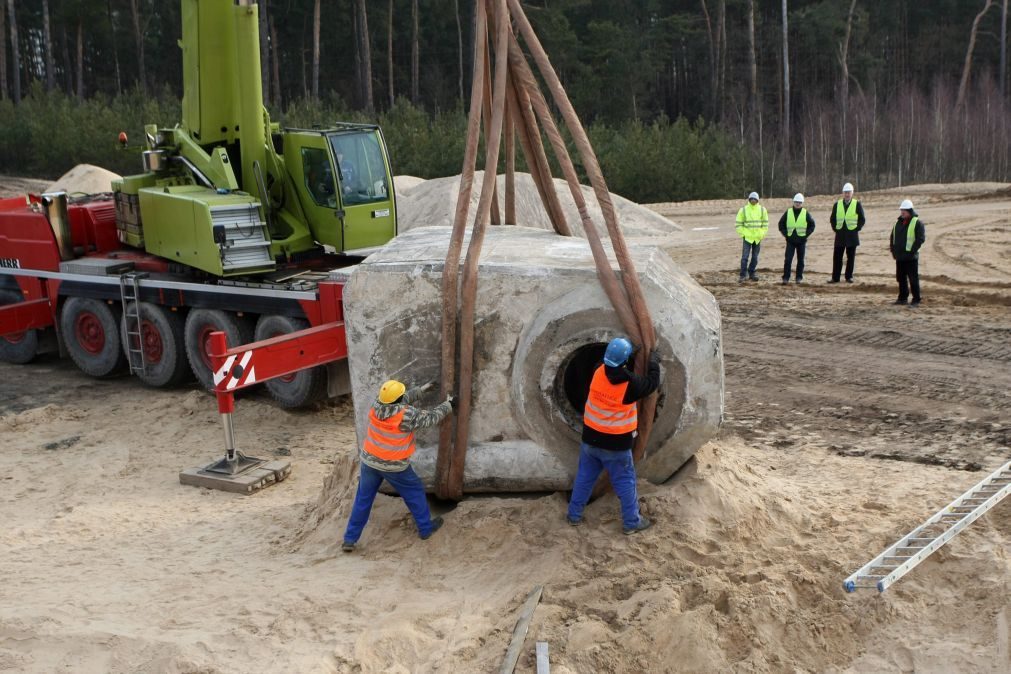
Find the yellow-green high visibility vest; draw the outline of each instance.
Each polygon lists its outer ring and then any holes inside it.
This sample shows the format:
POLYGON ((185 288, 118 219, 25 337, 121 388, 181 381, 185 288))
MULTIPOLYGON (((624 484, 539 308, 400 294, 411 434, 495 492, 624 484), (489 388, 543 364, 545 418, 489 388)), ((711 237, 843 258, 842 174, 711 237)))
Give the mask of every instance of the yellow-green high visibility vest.
POLYGON ((845 208, 843 200, 839 200, 836 205, 836 230, 842 231, 844 224, 849 231, 857 230, 858 217, 856 208, 858 201, 852 198, 848 208, 845 208))
MULTIPOLYGON (((911 252, 915 241, 915 231, 918 221, 918 217, 913 216, 907 226, 905 252, 911 252)), ((892 235, 891 237, 893 245, 895 244, 895 237, 898 224, 897 220, 893 227, 892 235)))
POLYGON ((750 243, 760 243, 768 231, 768 213, 766 208, 760 204, 752 205, 748 203, 739 210, 736 222, 736 233, 750 243))
POLYGON ((802 208, 799 215, 795 217, 795 212, 793 208, 788 209, 787 226, 787 235, 790 236, 795 232, 804 238, 807 234, 807 212, 806 208, 802 208))

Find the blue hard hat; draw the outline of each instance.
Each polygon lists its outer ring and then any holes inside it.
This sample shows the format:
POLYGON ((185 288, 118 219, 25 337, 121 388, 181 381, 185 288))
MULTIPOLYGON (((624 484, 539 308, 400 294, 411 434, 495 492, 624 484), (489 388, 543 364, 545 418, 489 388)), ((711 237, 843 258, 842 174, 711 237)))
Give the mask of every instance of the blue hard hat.
POLYGON ((628 359, 633 349, 632 345, 627 339, 619 337, 611 340, 606 349, 603 360, 604 364, 610 366, 615 367, 623 365, 628 359))

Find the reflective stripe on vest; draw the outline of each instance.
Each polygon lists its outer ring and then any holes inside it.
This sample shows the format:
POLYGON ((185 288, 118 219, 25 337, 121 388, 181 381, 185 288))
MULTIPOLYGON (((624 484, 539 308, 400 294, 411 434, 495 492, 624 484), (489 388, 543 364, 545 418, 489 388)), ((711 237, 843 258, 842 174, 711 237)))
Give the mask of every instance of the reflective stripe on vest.
POLYGON ((844 224, 848 230, 857 230, 858 218, 856 207, 858 202, 856 199, 852 199, 848 208, 845 208, 843 200, 839 200, 836 205, 836 222, 835 229, 841 231, 844 224))
POLYGON ((584 410, 584 425, 603 433, 619 435, 635 431, 637 427, 637 407, 635 403, 627 404, 623 402, 629 381, 616 384, 609 383, 605 373, 605 366, 600 365, 594 374, 584 410))
MULTIPOLYGON (((906 241, 905 252, 911 252, 915 241, 915 233, 916 225, 918 222, 918 217, 913 217, 908 224, 906 234, 906 241)), ((891 237, 893 245, 895 244, 896 231, 899 223, 898 220, 893 227, 892 235, 891 237)))
POLYGON ((364 451, 377 458, 386 461, 398 461, 408 459, 415 452, 415 441, 413 431, 402 432, 399 427, 404 417, 404 409, 385 420, 380 420, 376 415, 374 410, 370 410, 368 424, 364 446, 364 451))
POLYGON ((753 206, 750 203, 742 207, 743 215, 740 224, 744 227, 750 229, 761 229, 768 226, 768 218, 766 210, 760 203, 753 206))
POLYGON ((803 237, 807 235, 807 212, 805 207, 801 209, 799 216, 795 217, 795 209, 788 209, 787 228, 788 237, 795 232, 803 237))

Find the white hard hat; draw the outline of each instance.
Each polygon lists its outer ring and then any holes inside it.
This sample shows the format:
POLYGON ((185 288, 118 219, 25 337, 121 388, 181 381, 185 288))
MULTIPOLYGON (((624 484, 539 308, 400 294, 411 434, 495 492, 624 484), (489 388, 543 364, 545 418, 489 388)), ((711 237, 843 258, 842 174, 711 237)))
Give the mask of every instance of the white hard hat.
POLYGON ((749 200, 753 199, 755 200, 759 200, 759 196, 758 193, 753 191, 748 196, 749 200))
POLYGON ((911 200, 905 199, 900 204, 899 208, 903 210, 913 210, 913 204, 911 200))
POLYGON ((798 192, 798 193, 794 195, 793 201, 797 203, 804 203, 804 196, 803 194, 798 192))
POLYGON ((842 192, 853 192, 854 190, 853 184, 848 182, 843 185, 842 192))

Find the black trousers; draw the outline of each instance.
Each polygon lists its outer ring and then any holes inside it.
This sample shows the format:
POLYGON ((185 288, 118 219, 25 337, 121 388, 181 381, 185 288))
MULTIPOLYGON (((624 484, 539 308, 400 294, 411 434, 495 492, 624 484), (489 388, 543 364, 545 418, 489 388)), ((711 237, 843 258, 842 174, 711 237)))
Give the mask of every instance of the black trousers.
POLYGON ((797 258, 796 277, 797 281, 801 281, 803 277, 805 265, 806 241, 797 242, 787 239, 786 246, 783 279, 789 281, 791 274, 791 269, 795 252, 797 258))
POLYGON ((896 276, 899 287, 899 294, 898 299, 902 301, 906 301, 912 292, 912 301, 919 302, 921 298, 918 271, 918 259, 915 258, 910 260, 896 261, 896 276))
POLYGON ((832 281, 839 281, 842 269, 843 255, 845 251, 846 256, 846 261, 845 278, 850 281, 853 277, 856 252, 857 246, 835 246, 833 254, 833 262, 832 281))

